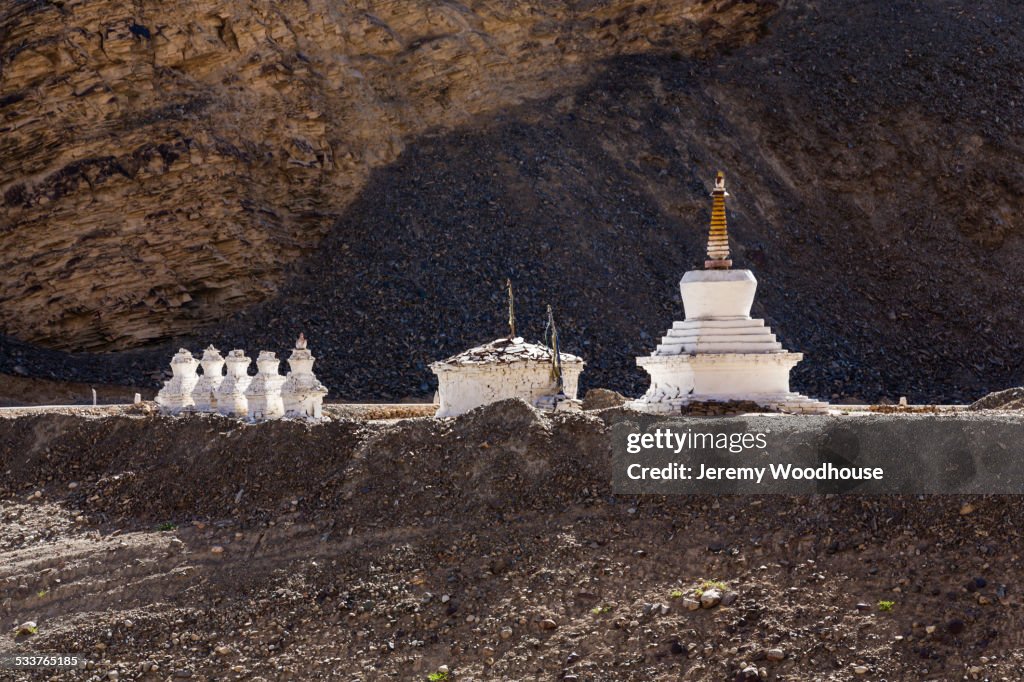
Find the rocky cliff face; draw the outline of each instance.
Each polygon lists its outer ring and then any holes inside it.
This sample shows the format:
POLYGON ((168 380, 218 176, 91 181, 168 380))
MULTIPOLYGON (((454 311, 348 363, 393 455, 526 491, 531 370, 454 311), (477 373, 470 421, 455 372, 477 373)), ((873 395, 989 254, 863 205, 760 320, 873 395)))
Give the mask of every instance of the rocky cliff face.
POLYGON ((364 184, 371 170, 395 159, 410 139, 430 129, 459 126, 480 115, 578 85, 598 59, 614 55, 651 52, 691 55, 750 41, 775 9, 775 2, 720 0, 549 2, 542 0, 482 0, 466 2, 339 0, 210 3, 189 1, 39 0, 5 4, 0 20, 0 332, 56 349, 118 350, 173 336, 269 296, 280 284, 284 267, 318 244, 364 184))
POLYGON ((301 330, 308 334, 331 398, 392 399, 433 393, 428 364, 503 333, 504 278, 514 278, 523 336, 540 338, 546 303, 554 305, 566 349, 588 360, 580 383, 638 395, 647 385, 633 358, 651 351, 669 322, 682 316, 676 284, 682 272, 701 263, 708 216, 708 183, 716 170, 727 171, 735 263, 754 270, 760 284, 754 315, 765 317, 788 349, 807 353, 793 375, 795 388, 816 398, 963 402, 1024 381, 1024 218, 1024 86, 1018 66, 1024 53, 1024 8, 1013 0, 911 2, 790 0, 777 9, 752 3, 477 3, 457 17, 413 3, 305 8, 282 3, 261 12, 231 5, 231 30, 207 28, 192 4, 125 10, 125 45, 119 53, 107 27, 110 2, 78 6, 22 3, 5 18, 0 150, 5 205, 0 236, 0 331, 61 348, 138 350, 74 355, 0 337, 0 372, 124 384, 155 381, 178 345, 286 350, 301 330), (393 45, 357 22, 370 10, 404 42, 393 45), (184 338, 160 348, 158 340, 184 331, 184 338), (163 44, 178 41, 172 66, 163 44), (242 33, 261 36, 250 49, 242 33))

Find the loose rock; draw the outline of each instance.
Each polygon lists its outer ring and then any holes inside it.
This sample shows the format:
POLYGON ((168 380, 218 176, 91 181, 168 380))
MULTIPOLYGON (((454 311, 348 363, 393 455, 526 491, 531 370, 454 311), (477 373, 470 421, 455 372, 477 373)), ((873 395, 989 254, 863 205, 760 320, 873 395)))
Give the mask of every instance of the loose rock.
POLYGON ((718 590, 713 588, 704 591, 701 595, 700 600, 700 606, 705 609, 713 608, 721 603, 722 599, 722 593, 718 590))

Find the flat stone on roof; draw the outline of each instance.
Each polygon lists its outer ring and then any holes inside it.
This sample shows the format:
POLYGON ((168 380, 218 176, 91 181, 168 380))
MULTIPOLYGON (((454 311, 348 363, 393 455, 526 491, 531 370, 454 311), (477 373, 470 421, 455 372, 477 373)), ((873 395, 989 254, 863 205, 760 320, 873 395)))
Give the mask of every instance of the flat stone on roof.
MULTIPOLYGON (((552 352, 548 347, 538 344, 526 343, 522 337, 496 339, 488 343, 465 351, 438 362, 433 365, 468 366, 483 364, 501 364, 530 361, 550 362, 552 358, 552 352)), ((580 357, 563 352, 559 354, 562 363, 583 363, 580 357)))

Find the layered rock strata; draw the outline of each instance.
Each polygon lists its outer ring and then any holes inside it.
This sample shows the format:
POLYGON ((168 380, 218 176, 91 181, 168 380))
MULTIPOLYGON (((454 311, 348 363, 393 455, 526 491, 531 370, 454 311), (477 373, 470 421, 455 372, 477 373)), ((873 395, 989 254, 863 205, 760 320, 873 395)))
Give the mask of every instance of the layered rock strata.
POLYGON ((0 268, 0 332, 56 349, 121 350, 190 331, 227 309, 253 304, 277 289, 286 265, 316 246, 375 168, 394 160, 412 137, 433 128, 455 126, 522 101, 575 87, 595 61, 613 55, 648 52, 693 53, 752 38, 777 5, 773 2, 644 2, 605 0, 579 5, 521 0, 435 3, 426 0, 347 2, 138 2, 68 0, 8 3, 0 12, 0 268))

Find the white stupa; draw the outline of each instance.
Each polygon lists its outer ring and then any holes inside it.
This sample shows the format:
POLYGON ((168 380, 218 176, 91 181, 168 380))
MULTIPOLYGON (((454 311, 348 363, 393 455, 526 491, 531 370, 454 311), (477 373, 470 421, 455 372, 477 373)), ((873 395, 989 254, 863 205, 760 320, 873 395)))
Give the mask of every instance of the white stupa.
POLYGON ((789 372, 803 358, 802 354, 786 351, 762 319, 751 319, 750 312, 758 283, 750 270, 733 270, 729 249, 725 208, 726 189, 723 174, 719 171, 712 196, 713 206, 705 269, 686 272, 680 284, 686 319, 675 322, 651 356, 637 358, 637 364, 645 369, 651 377, 651 386, 644 396, 626 404, 634 409, 657 413, 675 413, 690 402, 750 401, 769 409, 803 413, 822 413, 828 405, 790 391, 789 372))
POLYGON ((173 357, 171 362, 172 378, 166 382, 156 396, 156 401, 163 413, 176 415, 194 406, 192 394, 199 379, 197 374, 198 364, 192 354, 186 349, 180 349, 173 357))
POLYGON ((584 364, 582 358, 566 353, 560 353, 563 380, 561 392, 552 371, 554 354, 547 346, 526 343, 522 337, 499 339, 429 365, 438 378, 440 404, 436 416, 440 417, 457 416, 480 406, 506 399, 519 397, 537 407, 558 409, 558 393, 563 393, 566 400, 575 400, 578 386, 578 379, 584 364))
POLYGON ((273 351, 261 351, 257 359, 258 372, 251 380, 245 392, 245 397, 248 404, 248 417, 252 420, 266 420, 279 418, 284 415, 284 410, 281 391, 285 378, 278 373, 279 361, 273 351))
POLYGON ((243 350, 236 349, 229 352, 226 358, 227 371, 226 375, 215 393, 218 413, 226 416, 243 417, 248 417, 248 403, 245 393, 252 379, 248 372, 251 360, 243 350))
POLYGON ((438 376, 439 407, 435 416, 442 417, 456 416, 483 405, 511 398, 520 398, 538 408, 552 411, 578 409, 579 402, 576 398, 579 378, 584 366, 583 360, 577 356, 559 351, 557 331, 554 327, 550 306, 548 310, 549 345, 527 343, 515 333, 515 318, 511 287, 508 283, 510 335, 468 350, 430 365, 430 369, 438 376))
POLYGON ((282 402, 285 416, 312 419, 321 419, 323 398, 327 395, 328 391, 312 372, 315 359, 307 348, 307 341, 301 333, 288 360, 290 370, 281 388, 282 402))
POLYGON ((216 393, 224 379, 223 371, 225 360, 214 346, 210 345, 204 352, 200 362, 203 372, 199 378, 192 393, 193 401, 195 410, 201 412, 217 412, 217 404, 216 393))

